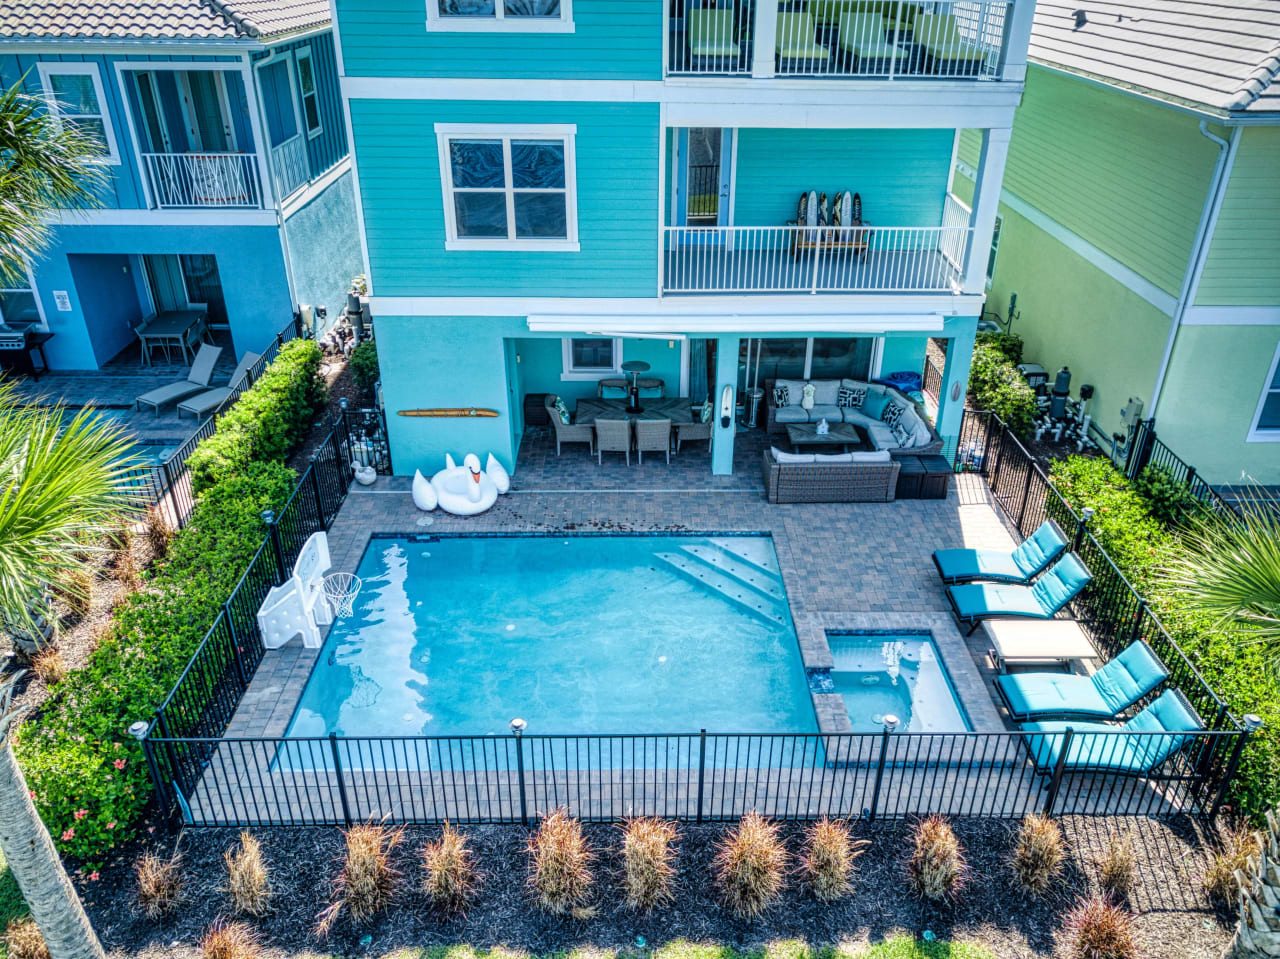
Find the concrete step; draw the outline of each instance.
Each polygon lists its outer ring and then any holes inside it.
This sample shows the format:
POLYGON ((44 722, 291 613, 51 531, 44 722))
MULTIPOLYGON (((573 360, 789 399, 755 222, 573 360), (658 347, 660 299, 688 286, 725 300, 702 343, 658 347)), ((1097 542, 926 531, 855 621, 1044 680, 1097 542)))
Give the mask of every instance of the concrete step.
POLYGON ((785 602, 771 598, 748 585, 742 581, 695 556, 683 551, 656 553, 655 558, 685 578, 717 594, 722 598, 748 613, 764 621, 778 625, 790 626, 789 610, 785 602))
POLYGON ((680 550, 746 586, 766 598, 776 602, 785 603, 785 591, 779 577, 738 554, 718 545, 689 544, 680 546, 680 550))

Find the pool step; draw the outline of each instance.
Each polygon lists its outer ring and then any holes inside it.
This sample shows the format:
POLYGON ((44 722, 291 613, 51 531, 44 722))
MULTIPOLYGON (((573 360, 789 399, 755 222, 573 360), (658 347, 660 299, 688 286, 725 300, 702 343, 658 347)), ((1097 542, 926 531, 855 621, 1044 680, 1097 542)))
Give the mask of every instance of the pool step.
POLYGON ((784 603, 759 592, 740 580, 690 554, 683 552, 663 552, 655 554, 655 558, 686 578, 719 594, 722 598, 741 609, 767 622, 784 626, 790 626, 789 613, 784 603))
POLYGON ((706 541, 717 550, 740 562, 748 564, 768 576, 780 579, 780 573, 775 555, 771 544, 766 538, 750 536, 751 537, 714 537, 706 541))
POLYGON ((770 573, 755 563, 721 546, 715 545, 692 544, 679 546, 680 551, 692 556, 709 566, 740 582, 768 599, 778 602, 785 602, 785 591, 777 575, 770 573))

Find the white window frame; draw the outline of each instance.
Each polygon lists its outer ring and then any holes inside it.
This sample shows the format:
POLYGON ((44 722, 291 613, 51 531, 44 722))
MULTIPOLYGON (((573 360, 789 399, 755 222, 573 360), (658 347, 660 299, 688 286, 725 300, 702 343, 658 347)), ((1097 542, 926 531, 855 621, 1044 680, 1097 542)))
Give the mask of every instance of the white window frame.
POLYGON ((295 52, 296 66, 296 76, 299 100, 298 107, 301 118, 301 127, 306 133, 308 139, 313 139, 323 134, 324 130, 323 118, 319 103, 319 92, 318 77, 316 71, 316 61, 311 48, 309 44, 298 47, 295 52), (313 130, 307 126, 306 100, 308 95, 302 87, 302 75, 301 62, 304 58, 308 61, 313 85, 313 91, 311 95, 315 101, 317 122, 317 127, 313 130))
POLYGON ((576 186, 576 125, 554 124, 531 125, 491 124, 436 124, 446 238, 445 249, 451 251, 502 251, 579 252, 576 186), (487 237, 471 238, 458 237, 449 145, 451 139, 478 139, 499 140, 503 142, 507 206, 508 238, 487 237), (566 219, 566 238, 515 238, 514 189, 511 185, 511 166, 510 145, 512 140, 561 140, 564 144, 566 219))
POLYGON ((613 337, 613 366, 608 368, 578 368, 573 365, 572 340, 577 339, 611 339, 607 337, 582 335, 562 338, 562 381, 594 381, 612 374, 621 374, 621 367, 623 351, 623 341, 621 337, 613 337))
POLYGON ((993 277, 1003 230, 1003 214, 995 216, 992 242, 988 254, 988 267, 985 282, 985 289, 988 293, 992 287, 993 277))
POLYGON ((300 103, 300 88, 293 58, 287 50, 282 50, 260 60, 254 62, 253 67, 255 72, 254 77, 259 103, 259 109, 263 111, 263 145, 267 154, 293 139, 292 137, 273 147, 270 143, 265 117, 265 111, 262 105, 264 90, 260 77, 260 70, 277 62, 285 62, 288 78, 288 87, 297 129, 295 136, 306 136, 307 130, 300 103))
POLYGON ((466 17, 442 15, 440 11, 440 0, 426 0, 426 29, 430 32, 500 32, 523 33, 573 33, 575 29, 572 13, 572 0, 560 0, 560 17, 520 17, 506 18, 505 13, 505 0, 494 0, 496 14, 491 17, 484 16, 466 17))
POLYGON ((92 162, 110 165, 121 165, 121 159, 111 114, 111 107, 106 95, 98 64, 90 62, 72 62, 42 61, 37 64, 44 97, 49 106, 50 114, 60 126, 62 119, 62 114, 54 92, 51 77, 59 75, 85 75, 91 77, 100 112, 99 114, 85 114, 86 117, 96 117, 102 120, 107 155, 94 158, 92 162))
POLYGON ((1271 386, 1280 366, 1280 345, 1278 343, 1264 382, 1251 424, 1250 431, 1246 439, 1247 442, 1280 442, 1280 428, 1263 428, 1258 425, 1268 396, 1274 391, 1271 386))
MULTIPOLYGON (((0 285, 0 293, 15 293, 28 292, 32 294, 35 304, 39 322, 36 328, 40 331, 48 332, 48 324, 40 294, 34 281, 34 277, 29 262, 22 263, 27 281, 27 285, 23 287, 0 285)), ((4 316, 0 311, 0 323, 6 323, 4 316)))

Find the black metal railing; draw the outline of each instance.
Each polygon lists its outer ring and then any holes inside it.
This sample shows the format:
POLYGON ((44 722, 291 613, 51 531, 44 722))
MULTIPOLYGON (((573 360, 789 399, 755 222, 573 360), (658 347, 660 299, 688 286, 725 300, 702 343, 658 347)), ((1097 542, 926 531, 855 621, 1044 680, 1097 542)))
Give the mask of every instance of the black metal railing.
POLYGON ((1164 471, 1176 483, 1183 486, 1196 500, 1216 514, 1236 514, 1236 509, 1202 478, 1196 468, 1186 462, 1161 441, 1156 434, 1154 418, 1139 422, 1130 439, 1127 449, 1127 454, 1122 470, 1129 479, 1136 479, 1149 467, 1164 471))
POLYGON ((922 387, 924 393, 928 394, 937 406, 940 402, 940 394, 943 380, 942 373, 934 363, 930 357, 926 356, 925 363, 925 368, 922 387))
POLYGON ((237 704, 264 655, 255 614, 267 590, 282 580, 307 535, 331 523, 351 478, 347 471, 364 441, 385 442, 376 419, 363 410, 355 421, 373 431, 357 435, 351 414, 340 417, 279 517, 270 517, 268 536, 179 682, 159 711, 144 744, 163 801, 189 824, 202 826, 344 824, 371 819, 399 822, 525 822, 558 806, 591 821, 650 815, 693 821, 733 819, 752 809, 776 818, 807 819, 823 816, 889 818, 927 814, 1013 818, 1028 814, 1215 815, 1224 799, 1253 726, 1234 717, 1011 431, 991 413, 965 413, 954 465, 983 475, 1000 507, 1024 534, 1052 515, 1068 530, 1095 578, 1076 604, 1076 614, 1106 660, 1137 637, 1146 640, 1171 670, 1169 681, 1206 720, 1203 732, 1068 731, 1047 735, 1017 731, 930 733, 688 734, 353 737, 242 737, 231 726, 237 704))

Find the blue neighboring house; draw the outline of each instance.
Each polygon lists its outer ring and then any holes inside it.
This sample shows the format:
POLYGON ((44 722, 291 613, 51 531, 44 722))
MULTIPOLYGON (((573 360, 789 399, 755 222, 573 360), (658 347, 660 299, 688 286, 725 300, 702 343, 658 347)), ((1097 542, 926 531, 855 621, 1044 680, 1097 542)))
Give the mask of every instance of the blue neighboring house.
POLYGON ((711 398, 716 410, 710 470, 731 472, 736 428, 721 425, 718 409, 771 379, 873 378, 901 370, 924 372, 930 338, 946 351, 945 368, 932 373, 939 431, 953 448, 959 427, 1013 114, 1023 88, 1033 0, 334 0, 341 84, 353 136, 353 168, 396 472, 438 470, 445 454, 492 450, 512 469, 522 440, 527 395, 557 393, 569 408, 637 360, 693 408, 711 398), (798 219, 803 191, 859 194, 862 219, 845 212, 841 230, 798 219), (976 131, 981 145, 972 205, 949 194, 950 175, 961 130, 976 131), (401 409, 489 407, 499 414, 487 419, 400 417, 401 409))
POLYGON ((320 0, 163 0, 133 5, 85 0, 18 1, 0 6, 0 82, 43 97, 57 117, 95 135, 109 179, 100 209, 68 212, 60 219, 51 250, 28 268, 28 286, 0 291, 0 321, 10 326, 37 326, 55 334, 44 350, 52 369, 98 369, 136 342, 133 324, 144 315, 197 303, 207 304, 210 326, 227 328, 236 357, 265 347, 301 304, 326 306, 335 317, 351 277, 361 271, 348 146, 328 4, 320 0))

